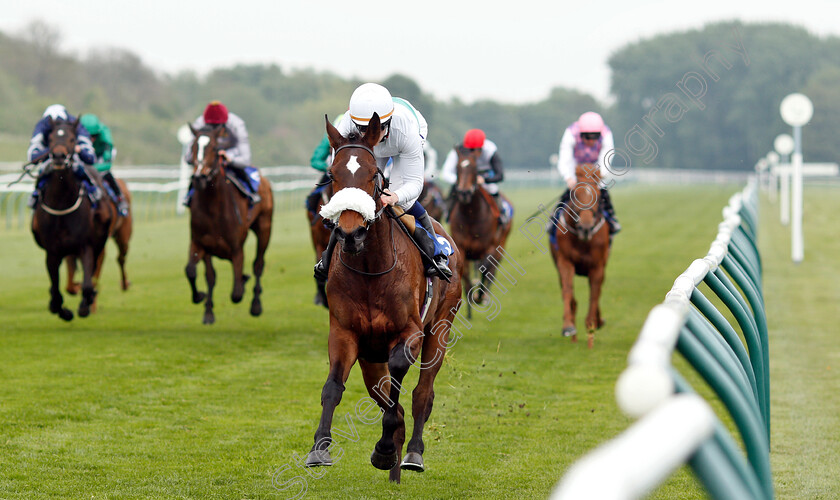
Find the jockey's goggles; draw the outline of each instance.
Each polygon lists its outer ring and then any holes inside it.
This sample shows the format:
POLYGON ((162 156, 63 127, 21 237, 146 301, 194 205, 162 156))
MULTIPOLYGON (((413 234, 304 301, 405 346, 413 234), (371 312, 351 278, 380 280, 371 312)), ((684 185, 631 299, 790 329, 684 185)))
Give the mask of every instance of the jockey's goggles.
POLYGON ((584 140, 595 140, 599 139, 601 135, 600 132, 583 132, 580 137, 584 140))
MULTIPOLYGON (((357 123, 357 128, 362 135, 364 135, 368 129, 369 125, 358 125, 357 123)), ((381 130, 383 130, 390 125, 390 120, 388 120, 380 125, 381 130)))

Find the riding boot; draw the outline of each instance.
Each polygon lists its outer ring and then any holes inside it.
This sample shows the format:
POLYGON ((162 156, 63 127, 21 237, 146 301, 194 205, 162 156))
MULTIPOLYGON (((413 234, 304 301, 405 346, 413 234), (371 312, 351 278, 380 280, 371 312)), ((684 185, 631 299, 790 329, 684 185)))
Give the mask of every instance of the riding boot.
POLYGON ((334 249, 337 242, 337 237, 334 231, 332 231, 328 244, 322 254, 321 258, 315 266, 314 269, 314 277, 319 284, 323 284, 327 281, 329 269, 334 249))
POLYGON ((609 192, 605 188, 601 188, 602 209, 609 224, 611 235, 618 233, 622 229, 620 224, 615 215, 615 211, 610 198, 609 192))
POLYGON ((261 198, 258 193, 251 190, 250 180, 244 168, 230 167, 234 174, 230 180, 238 185, 236 186, 250 199, 252 206, 260 202, 261 198))
POLYGON ((499 211, 499 222, 502 226, 506 225, 508 221, 505 207, 503 198, 501 197, 499 193, 497 193, 492 195, 492 196, 496 203, 499 211))
POLYGON ((448 257, 443 255, 435 255, 435 245, 432 239, 436 233, 434 231, 431 220, 427 213, 425 213, 416 219, 425 231, 415 228, 413 236, 416 241, 430 262, 425 271, 427 276, 439 275, 445 279, 451 277, 452 273, 447 264, 448 257))
POLYGON ((128 215, 129 206, 124 194, 123 194, 119 184, 113 176, 110 171, 103 173, 102 177, 104 182, 110 186, 114 194, 114 202, 116 203, 119 214, 124 217, 128 215))

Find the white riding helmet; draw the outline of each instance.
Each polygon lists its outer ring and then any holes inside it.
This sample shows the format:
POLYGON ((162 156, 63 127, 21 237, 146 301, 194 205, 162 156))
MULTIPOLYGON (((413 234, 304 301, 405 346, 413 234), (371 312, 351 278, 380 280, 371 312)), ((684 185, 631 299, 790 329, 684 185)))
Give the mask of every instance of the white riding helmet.
POLYGON ((393 100, 389 91, 383 86, 373 83, 365 83, 357 88, 352 94, 349 105, 349 109, 350 117, 357 126, 367 127, 374 113, 379 114, 380 122, 384 124, 389 121, 392 116, 394 108, 393 100))
POLYGON ((47 107, 42 116, 43 117, 51 116, 53 120, 67 120, 68 116, 66 108, 62 105, 58 104, 54 104, 47 107))

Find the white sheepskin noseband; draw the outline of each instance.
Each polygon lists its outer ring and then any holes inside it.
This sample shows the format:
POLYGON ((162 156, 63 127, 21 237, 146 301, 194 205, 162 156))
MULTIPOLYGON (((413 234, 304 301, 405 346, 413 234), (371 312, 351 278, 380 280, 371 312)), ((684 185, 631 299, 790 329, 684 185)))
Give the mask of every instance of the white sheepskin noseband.
POLYGON ((319 213, 324 218, 336 223, 341 214, 344 210, 352 210, 357 212, 362 215, 365 220, 369 222, 374 220, 375 214, 375 202, 373 198, 363 190, 358 188, 349 187, 342 189, 335 193, 327 204, 322 207, 319 213))

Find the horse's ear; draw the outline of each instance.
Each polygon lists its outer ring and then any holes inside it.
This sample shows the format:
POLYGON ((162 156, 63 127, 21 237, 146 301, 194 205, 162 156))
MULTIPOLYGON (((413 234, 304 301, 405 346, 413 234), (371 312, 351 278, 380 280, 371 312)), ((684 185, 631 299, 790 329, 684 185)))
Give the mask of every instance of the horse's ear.
POLYGON ((381 130, 381 122, 378 114, 374 112, 368 124, 368 126, 363 138, 363 143, 372 149, 379 141, 381 130))
POLYGON ((325 114, 326 129, 327 135, 329 139, 330 145, 334 150, 340 147, 345 140, 341 135, 337 128, 330 122, 329 117, 325 114))
POLYGON ((190 130, 194 137, 198 135, 198 133, 194 127, 193 127, 192 123, 188 122, 187 124, 190 130))

